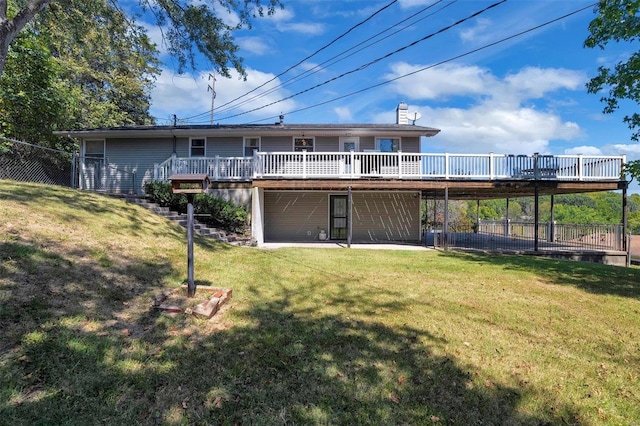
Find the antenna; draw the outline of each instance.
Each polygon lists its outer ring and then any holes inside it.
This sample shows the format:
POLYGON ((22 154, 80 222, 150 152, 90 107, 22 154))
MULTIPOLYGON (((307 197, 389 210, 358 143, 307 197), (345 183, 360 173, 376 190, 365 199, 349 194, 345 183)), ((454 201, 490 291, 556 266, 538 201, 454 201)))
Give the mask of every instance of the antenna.
POLYGON ((413 122, 412 124, 415 125, 416 121, 421 118, 422 114, 416 111, 410 111, 412 112, 407 112, 407 118, 413 122))
POLYGON ((213 80, 212 84, 208 85, 208 89, 207 90, 212 92, 211 106, 210 115, 210 124, 213 125, 214 103, 215 97, 216 99, 215 84, 216 80, 215 76, 211 73, 209 73, 208 79, 209 81, 213 80))

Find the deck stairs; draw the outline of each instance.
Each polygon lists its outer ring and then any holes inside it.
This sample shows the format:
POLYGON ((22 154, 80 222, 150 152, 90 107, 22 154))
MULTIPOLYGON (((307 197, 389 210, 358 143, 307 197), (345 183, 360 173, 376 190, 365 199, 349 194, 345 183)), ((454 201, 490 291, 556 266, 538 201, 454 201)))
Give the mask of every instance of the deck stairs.
MULTIPOLYGON (((199 235, 210 238, 236 246, 255 246, 254 242, 250 237, 240 234, 231 232, 217 228, 208 226, 207 224, 201 222, 194 218, 194 231, 199 235)), ((146 198, 138 196, 128 196, 124 198, 127 202, 135 204, 147 209, 159 215, 176 224, 186 228, 188 223, 186 214, 182 214, 171 210, 167 207, 161 206, 157 203, 149 202, 146 198)))

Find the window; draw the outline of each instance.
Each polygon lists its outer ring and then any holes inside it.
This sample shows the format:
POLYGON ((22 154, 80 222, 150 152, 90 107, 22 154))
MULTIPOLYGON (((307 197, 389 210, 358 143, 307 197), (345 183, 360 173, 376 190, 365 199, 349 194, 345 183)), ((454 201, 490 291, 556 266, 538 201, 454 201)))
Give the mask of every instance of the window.
POLYGON ((190 138, 190 156, 193 157, 204 157, 205 155, 205 148, 206 142, 205 138, 190 138))
POLYGON ((250 157, 249 156, 254 156, 254 151, 260 151, 260 142, 261 142, 259 137, 245 137, 244 140, 244 156, 250 157))
POLYGON ((294 151, 298 152, 303 151, 314 151, 314 138, 303 137, 301 138, 294 138, 294 151))
POLYGON ((396 152, 401 149, 400 140, 399 138, 376 138, 376 149, 382 152, 396 152))
POLYGON ((92 160, 99 161, 104 160, 105 156, 105 140, 85 140, 85 157, 92 160))

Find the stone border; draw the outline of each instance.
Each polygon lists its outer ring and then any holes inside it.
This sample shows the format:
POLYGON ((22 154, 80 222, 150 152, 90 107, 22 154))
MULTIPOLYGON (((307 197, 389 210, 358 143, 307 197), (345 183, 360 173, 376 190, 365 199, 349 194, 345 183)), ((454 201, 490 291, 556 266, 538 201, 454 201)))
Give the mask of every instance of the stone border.
POLYGON ((155 297, 151 304, 153 308, 169 313, 182 313, 208 319, 214 316, 218 311, 232 296, 232 289, 226 288, 207 286, 200 285, 196 287, 196 292, 208 292, 212 295, 205 301, 200 303, 195 306, 182 309, 181 307, 171 304, 170 298, 177 291, 187 291, 187 285, 183 284, 180 288, 171 289, 155 297))

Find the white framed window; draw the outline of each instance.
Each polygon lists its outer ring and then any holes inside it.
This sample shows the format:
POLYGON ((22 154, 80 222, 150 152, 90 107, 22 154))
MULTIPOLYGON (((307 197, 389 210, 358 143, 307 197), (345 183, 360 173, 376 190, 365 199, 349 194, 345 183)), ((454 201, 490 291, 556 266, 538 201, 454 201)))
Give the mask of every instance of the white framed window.
POLYGON ((190 157, 204 157, 206 154, 206 138, 190 138, 190 157))
POLYGON ((260 151, 261 149, 261 141, 260 137, 244 137, 244 156, 248 157, 254 155, 254 151, 260 151))
POLYGON ((401 150, 401 138, 383 137, 377 137, 376 140, 376 149, 381 152, 396 152, 401 150))
POLYGON ((297 137, 293 139, 293 149, 295 152, 306 151, 314 151, 314 137, 297 137))
POLYGON ((91 159, 101 161, 105 159, 105 139, 100 139, 96 140, 84 140, 84 154, 87 159, 91 159))

